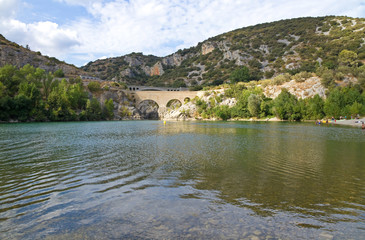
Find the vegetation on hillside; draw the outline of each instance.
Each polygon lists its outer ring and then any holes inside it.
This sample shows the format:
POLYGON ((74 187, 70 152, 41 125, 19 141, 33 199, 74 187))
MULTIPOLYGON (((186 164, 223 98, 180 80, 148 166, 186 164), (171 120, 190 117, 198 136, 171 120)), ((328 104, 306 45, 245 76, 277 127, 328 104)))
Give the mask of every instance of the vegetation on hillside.
POLYGON ((224 83, 238 81, 234 75, 248 69, 241 81, 249 81, 270 78, 286 73, 293 75, 303 72, 321 72, 328 78, 340 79, 347 74, 351 74, 356 77, 356 73, 352 69, 355 65, 361 66, 365 60, 365 19, 344 17, 329 16, 327 17, 310 17, 284 20, 247 27, 239 29, 213 37, 188 49, 180 50, 169 56, 162 58, 134 53, 126 56, 91 62, 82 69, 98 74, 108 79, 114 78, 118 80, 123 80, 130 84, 157 85, 167 85, 171 86, 177 81, 182 82, 193 89, 197 90, 205 86, 214 86, 224 83), (164 72, 161 76, 149 76, 142 70, 146 66, 152 66, 161 61, 164 72), (211 51, 202 51, 207 45, 211 51), (121 72, 129 73, 122 77, 121 72), (180 60, 172 62, 171 58, 180 60), (339 70, 343 74, 336 74, 339 70))
POLYGON ((322 99, 318 94, 311 98, 299 99, 284 88, 277 98, 273 99, 265 97, 260 87, 248 88, 241 84, 234 84, 224 91, 224 95, 214 91, 211 91, 207 101, 202 98, 197 98, 193 100, 197 106, 197 116, 205 119, 216 118, 225 120, 230 119, 266 118, 277 117, 278 119, 295 121, 306 120, 313 120, 333 117, 337 119, 341 116, 349 118, 365 114, 365 91, 358 85, 343 87, 335 87, 330 89, 327 93, 327 99, 322 99), (228 98, 234 98, 238 101, 232 108, 225 105, 220 104, 223 100, 228 98))
POLYGON ((54 57, 44 56, 40 52, 36 52, 32 51, 28 45, 24 47, 8 40, 0 34, 0 67, 2 67, 9 64, 18 67, 22 67, 27 64, 30 64, 31 66, 38 67, 44 70, 54 72, 55 77, 64 77, 64 75, 71 76, 75 77, 81 74, 85 74, 86 73, 75 66, 61 61, 54 57), (62 68, 63 76, 60 76, 56 71, 60 71, 62 68))
POLYGON ((63 76, 63 71, 59 70, 54 73, 48 73, 41 69, 26 65, 19 69, 14 66, 7 65, 0 68, 0 121, 64 121, 87 120, 95 120, 112 119, 113 115, 113 102, 110 98, 102 106, 96 98, 88 99, 88 94, 84 89, 82 85, 81 79, 59 80, 54 76, 63 76))

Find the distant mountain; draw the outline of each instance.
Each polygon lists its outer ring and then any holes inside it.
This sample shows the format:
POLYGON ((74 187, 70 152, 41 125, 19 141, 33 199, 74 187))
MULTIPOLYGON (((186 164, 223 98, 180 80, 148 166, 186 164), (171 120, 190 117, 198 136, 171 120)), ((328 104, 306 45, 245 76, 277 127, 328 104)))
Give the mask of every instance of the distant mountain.
POLYGON ((44 56, 39 52, 35 52, 26 47, 25 48, 15 43, 8 40, 0 34, 0 67, 9 64, 19 67, 23 67, 24 65, 29 64, 35 67, 38 67, 45 70, 49 72, 53 72, 61 68, 67 77, 75 77, 86 73, 82 70, 73 65, 68 64, 57 59, 53 57, 44 56))
POLYGON ((178 51, 166 57, 146 56, 141 53, 134 53, 124 56, 94 61, 87 64, 82 69, 103 79, 121 81, 133 84, 161 86, 166 85, 178 87, 200 85, 204 86, 220 84, 229 81, 232 72, 245 66, 250 70, 250 80, 257 80, 265 78, 270 78, 279 74, 288 72, 294 74, 303 71, 314 72, 318 66, 324 66, 330 69, 338 68, 338 54, 345 49, 356 53, 360 62, 365 60, 365 18, 357 18, 330 16, 327 17, 310 17, 293 19, 261 24, 239 29, 213 37, 191 48, 178 51))

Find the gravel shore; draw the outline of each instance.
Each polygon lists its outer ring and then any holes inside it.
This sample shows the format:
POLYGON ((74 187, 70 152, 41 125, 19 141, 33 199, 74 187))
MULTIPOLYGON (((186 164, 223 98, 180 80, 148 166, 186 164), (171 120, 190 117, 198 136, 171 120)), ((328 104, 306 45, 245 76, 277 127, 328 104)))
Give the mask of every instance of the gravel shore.
POLYGON ((343 125, 357 127, 361 128, 362 124, 362 122, 365 122, 365 118, 360 118, 360 119, 344 120, 338 120, 335 122, 330 121, 330 123, 339 125, 343 125))

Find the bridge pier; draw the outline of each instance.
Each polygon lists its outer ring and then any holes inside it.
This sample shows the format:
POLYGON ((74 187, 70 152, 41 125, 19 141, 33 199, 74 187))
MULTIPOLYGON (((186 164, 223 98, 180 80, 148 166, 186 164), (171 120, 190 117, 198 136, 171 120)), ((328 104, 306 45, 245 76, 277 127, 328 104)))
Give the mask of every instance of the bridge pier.
POLYGON ((167 110, 167 107, 165 106, 159 106, 158 111, 159 118, 161 119, 161 116, 162 118, 164 114, 167 110))

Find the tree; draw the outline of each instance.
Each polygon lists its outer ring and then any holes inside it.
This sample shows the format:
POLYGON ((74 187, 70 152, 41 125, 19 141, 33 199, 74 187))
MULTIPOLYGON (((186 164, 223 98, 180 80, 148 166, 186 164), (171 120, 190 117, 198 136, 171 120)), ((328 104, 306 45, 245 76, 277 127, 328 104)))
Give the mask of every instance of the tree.
POLYGON ((352 51, 346 50, 342 50, 339 55, 338 60, 341 65, 348 66, 354 66, 356 65, 356 61, 358 57, 356 53, 352 51))
POLYGON ((324 102, 322 98, 317 94, 312 98, 310 98, 307 100, 306 117, 308 119, 313 119, 311 120, 322 119, 324 116, 323 108, 324 106, 324 102))
POLYGON ((54 76, 58 78, 63 78, 65 75, 62 69, 59 69, 54 72, 54 76))
POLYGON ((104 105, 104 116, 108 119, 110 120, 113 119, 114 115, 114 104, 112 99, 108 99, 110 100, 105 100, 104 105))
POLYGON ((255 94, 251 94, 248 99, 248 104, 247 106, 250 113, 253 117, 257 117, 259 115, 260 111, 261 100, 260 97, 255 94))
POLYGON ((232 83, 241 82, 248 82, 250 79, 250 73, 249 69, 245 66, 241 67, 243 68, 237 69, 231 73, 230 78, 232 83))
POLYGON ((102 110, 99 101, 95 98, 90 99, 92 100, 88 99, 86 105, 86 116, 87 120, 93 120, 91 121, 100 120, 102 119, 102 110))
POLYGON ((342 115, 342 111, 345 106, 344 105, 344 99, 342 94, 339 88, 335 88, 337 89, 332 90, 328 96, 325 102, 324 106, 324 110, 325 114, 329 117, 333 116, 333 117, 337 118, 342 115))
POLYGON ((92 92, 97 92, 101 90, 101 87, 99 82, 93 81, 94 82, 90 82, 88 85, 88 89, 92 92))
POLYGON ((5 87, 1 81, 0 83, 0 98, 4 96, 5 96, 5 87))
POLYGON ((230 106, 224 105, 219 105, 221 106, 216 106, 214 109, 214 114, 218 117, 223 120, 226 120, 230 118, 231 116, 231 111, 229 107, 230 106))
POLYGON ((349 107, 349 111, 351 115, 353 115, 362 114, 364 111, 364 106, 360 103, 359 103, 356 101, 349 107))
POLYGON ((286 120, 300 120, 302 116, 301 115, 301 111, 300 107, 297 106, 298 101, 296 97, 293 95, 289 93, 287 89, 283 88, 281 92, 278 97, 274 100, 274 111, 277 116, 281 119, 286 120))

